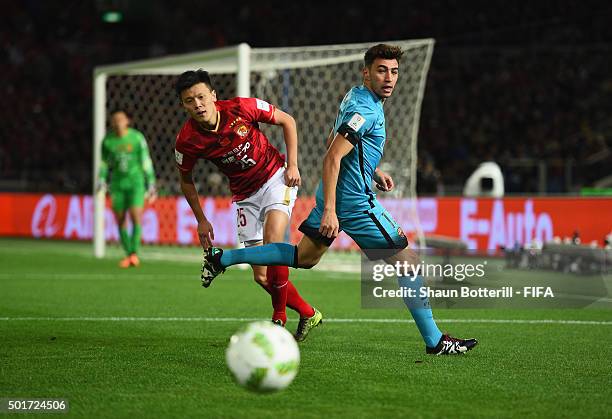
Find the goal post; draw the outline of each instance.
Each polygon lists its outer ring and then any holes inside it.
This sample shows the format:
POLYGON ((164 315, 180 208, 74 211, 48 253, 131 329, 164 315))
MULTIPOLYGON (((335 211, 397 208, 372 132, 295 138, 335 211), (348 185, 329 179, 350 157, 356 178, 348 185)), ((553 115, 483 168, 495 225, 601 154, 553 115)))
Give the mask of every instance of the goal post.
MULTIPOLYGON (((137 61, 121 64, 96 67, 94 71, 93 120, 93 181, 94 213, 93 238, 94 256, 98 258, 104 257, 106 241, 105 236, 105 192, 95 190, 101 159, 101 144, 105 134, 109 110, 122 108, 133 114, 132 110, 137 108, 135 103, 125 105, 125 100, 117 99, 121 92, 116 90, 111 86, 111 91, 107 92, 108 79, 114 77, 132 78, 140 76, 139 83, 146 83, 148 79, 158 79, 162 77, 169 81, 177 75, 185 71, 203 67, 212 74, 236 74, 236 84, 235 95, 240 96, 250 97, 250 85, 249 81, 250 71, 249 64, 251 47, 244 43, 237 46, 217 49, 200 53, 183 54, 155 59, 137 61)), ((151 147, 166 139, 154 134, 153 136, 146 135, 154 162, 165 157, 155 153, 159 147, 151 147)), ((171 174, 165 169, 165 176, 171 174)), ((172 92, 171 84, 167 87, 172 92)), ((168 95, 167 88, 163 95, 168 95)), ((167 156, 171 161, 171 154, 167 156)), ((165 168, 169 165, 163 164, 165 168)), ((124 91, 129 94, 129 90, 124 91)))
MULTIPOLYGON (((105 133, 109 110, 124 109, 132 116, 133 126, 143 132, 148 142, 158 180, 158 188, 162 194, 180 196, 173 158, 169 148, 185 118, 172 88, 177 75, 185 71, 203 68, 209 72, 219 99, 254 96, 270 102, 294 116, 298 125, 300 169, 303 181, 299 196, 313 196, 320 177, 320 162, 325 150, 325 141, 335 119, 340 101, 350 87, 362 83, 363 54, 373 43, 274 48, 252 48, 246 44, 206 51, 94 68, 94 93, 93 168, 95 180, 99 169, 101 142, 105 133)), ((393 197, 413 199, 407 209, 413 230, 422 238, 416 207, 416 170, 417 142, 421 104, 434 45, 434 39, 388 41, 406 51, 400 65, 400 75, 394 94, 385 104, 387 135, 383 169, 394 177, 397 186, 393 197)), ((213 164, 203 163, 194 168, 194 178, 203 194, 230 195, 227 180, 220 176, 213 164)), ((94 181, 94 225, 93 240, 95 257, 103 257, 105 253, 105 198, 103 193, 96 193, 94 181)), ((284 151, 282 131, 262 124, 262 129, 274 145, 284 151)))

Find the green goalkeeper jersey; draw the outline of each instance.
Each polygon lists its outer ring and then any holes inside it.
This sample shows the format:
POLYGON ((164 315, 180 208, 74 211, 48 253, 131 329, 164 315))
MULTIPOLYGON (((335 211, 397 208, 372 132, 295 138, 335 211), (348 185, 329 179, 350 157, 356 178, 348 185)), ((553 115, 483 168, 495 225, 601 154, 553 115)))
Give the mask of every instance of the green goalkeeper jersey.
POLYGON ((102 146, 102 159, 99 176, 101 181, 106 183, 108 177, 109 171, 112 172, 111 185, 111 189, 126 189, 135 187, 141 185, 148 188, 155 185, 155 176, 152 163, 145 138, 143 134, 137 130, 128 127, 128 131, 124 136, 120 137, 114 133, 110 133, 103 139, 102 146))

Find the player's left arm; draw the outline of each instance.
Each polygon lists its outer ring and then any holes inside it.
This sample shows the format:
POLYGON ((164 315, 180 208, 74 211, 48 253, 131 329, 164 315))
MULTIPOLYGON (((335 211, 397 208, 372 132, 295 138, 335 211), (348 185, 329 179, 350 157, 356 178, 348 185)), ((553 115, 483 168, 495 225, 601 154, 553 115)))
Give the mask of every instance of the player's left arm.
POLYGON ((285 173, 285 181, 286 185, 292 187, 301 185, 301 178, 298 167, 298 141, 297 126, 294 118, 290 115, 276 107, 274 115, 274 124, 279 125, 283 127, 285 146, 286 144, 287 162, 287 167, 285 173))
POLYGON ((375 172, 373 177, 377 188, 382 191, 387 192, 393 190, 394 186, 394 182, 391 176, 382 171, 380 168, 376 168, 375 172))
POLYGON ((141 141, 141 145, 140 150, 141 154, 140 159, 145 177, 145 179, 147 186, 147 199, 151 204, 156 200, 157 196, 154 167, 150 155, 147 143, 143 135, 141 141))

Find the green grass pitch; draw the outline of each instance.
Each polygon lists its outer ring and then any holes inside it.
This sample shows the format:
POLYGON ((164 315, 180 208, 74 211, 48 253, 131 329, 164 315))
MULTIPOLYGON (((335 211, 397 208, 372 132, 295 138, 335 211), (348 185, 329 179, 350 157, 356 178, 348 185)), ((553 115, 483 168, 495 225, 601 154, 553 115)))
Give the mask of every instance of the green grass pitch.
MULTIPOLYGON (((225 366, 224 353, 229 336, 250 318, 268 318, 271 312, 269 296, 254 283, 248 270, 231 269, 206 289, 200 286, 197 248, 144 249, 142 267, 122 270, 117 267, 119 253, 115 248, 107 259, 93 259, 90 244, 9 239, 0 239, 0 397, 63 398, 70 400, 69 417, 93 418, 116 417, 140 418, 173 417, 285 417, 290 418, 351 417, 610 417, 612 413, 612 310, 435 310, 441 328, 458 336, 477 337, 481 344, 467 355, 454 357, 426 357, 423 344, 406 310, 366 310, 360 308, 358 275, 294 270, 291 278, 304 296, 324 313, 327 321, 300 345, 302 360, 298 377, 286 391, 268 395, 253 394, 235 386, 225 366), (527 323, 539 319, 556 320, 549 323, 527 323), (169 257, 153 258, 161 252, 169 257)), ((294 330, 297 318, 291 311, 288 329, 294 330)))

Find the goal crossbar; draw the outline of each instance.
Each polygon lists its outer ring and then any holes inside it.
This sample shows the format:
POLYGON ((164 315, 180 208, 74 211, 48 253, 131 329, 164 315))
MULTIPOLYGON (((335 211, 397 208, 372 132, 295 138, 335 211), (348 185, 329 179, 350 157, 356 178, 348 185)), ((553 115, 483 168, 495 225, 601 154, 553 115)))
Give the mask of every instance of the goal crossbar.
MULTIPOLYGON (((188 70, 204 68, 213 75, 235 75, 235 90, 231 95, 246 97, 253 95, 251 91, 256 85, 266 89, 275 77, 286 77, 289 72, 316 71, 335 65, 345 69, 345 73, 326 70, 334 77, 344 77, 347 72, 355 72, 342 65, 362 62, 364 51, 375 43, 353 43, 349 44, 272 48, 252 48, 246 43, 207 51, 176 55, 96 67, 93 72, 94 93, 93 98, 93 178, 97 179, 101 156, 101 143, 106 131, 107 112, 109 105, 107 87, 109 79, 114 77, 165 76, 174 76, 188 70), (258 83, 254 85, 251 77, 255 74, 263 74, 258 83)), ((389 44, 398 45, 405 50, 418 49, 423 51, 418 59, 423 62, 413 71, 416 75, 409 110, 411 121, 407 126, 410 140, 406 153, 415 157, 421 104, 434 43, 434 39, 420 39, 418 40, 406 40, 384 41, 389 44)), ((105 252, 104 216, 105 206, 105 198, 102 192, 96 192, 94 184, 94 231, 93 238, 95 257, 103 257, 105 252)), ((416 157, 407 158, 406 168, 402 168, 407 174, 406 196, 416 198, 416 157)), ((417 235, 422 237, 415 204, 412 207, 417 235)))

